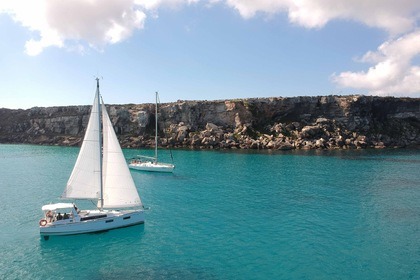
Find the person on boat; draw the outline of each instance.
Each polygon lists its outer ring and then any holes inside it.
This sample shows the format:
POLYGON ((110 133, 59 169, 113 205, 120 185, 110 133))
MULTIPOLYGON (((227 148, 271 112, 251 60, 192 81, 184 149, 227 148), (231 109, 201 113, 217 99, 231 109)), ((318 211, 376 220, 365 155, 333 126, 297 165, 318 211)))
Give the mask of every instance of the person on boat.
POLYGON ((81 212, 75 204, 73 204, 73 208, 71 209, 70 216, 71 219, 74 219, 79 216, 80 211, 81 212))
POLYGON ((57 216, 57 220, 62 220, 62 216, 60 212, 59 212, 57 216))
POLYGON ((53 214, 51 210, 49 210, 48 212, 47 210, 46 217, 48 222, 51 222, 53 217, 53 214))

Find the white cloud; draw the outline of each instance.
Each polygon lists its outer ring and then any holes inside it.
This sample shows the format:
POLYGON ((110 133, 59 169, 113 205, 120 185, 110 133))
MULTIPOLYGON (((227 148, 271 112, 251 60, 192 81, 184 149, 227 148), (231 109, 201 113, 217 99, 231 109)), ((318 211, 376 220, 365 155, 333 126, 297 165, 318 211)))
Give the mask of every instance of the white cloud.
POLYGON ((411 64, 413 59, 420 54, 420 30, 418 30, 394 40, 383 43, 376 52, 368 52, 362 59, 362 61, 376 64, 366 71, 356 72, 345 72, 332 76, 333 81, 341 86, 346 87, 362 89, 367 89, 371 94, 386 95, 407 95, 420 93, 420 67, 411 64))
POLYGON ((146 16, 142 10, 138 9, 133 0, 75 0, 67 1, 45 0, 32 1, 30 0, 6 0, 0 4, 0 13, 7 13, 16 21, 33 32, 34 38, 29 39, 25 45, 25 52, 29 55, 37 55, 42 52, 45 48, 53 46, 60 47, 66 47, 70 49, 83 49, 82 45, 74 48, 74 44, 83 44, 85 41, 89 46, 101 49, 104 45, 117 43, 126 39, 131 36, 134 30, 143 28, 144 23, 146 16))
POLYGON ((334 82, 343 87, 368 90, 370 94, 389 95, 420 95, 420 66, 413 64, 414 58, 420 54, 420 33, 417 29, 417 24, 420 20, 420 0, 350 0, 262 0, 258 1, 246 0, 225 0, 228 5, 238 11, 245 19, 253 17, 258 13, 270 15, 286 12, 290 22, 308 28, 321 28, 331 21, 337 19, 360 22, 370 27, 382 29, 388 32, 391 39, 387 42, 382 44, 375 52, 369 51, 360 60, 360 62, 375 64, 366 71, 356 72, 344 72, 331 76, 334 82))
MULTIPOLYGON (((135 0, 135 4, 140 6, 142 7, 146 10, 156 10, 162 7, 174 8, 178 8, 183 6, 184 5, 188 5, 200 2, 200 0, 135 0)), ((210 2, 215 0, 209 0, 210 2)))
POLYGON ((250 18, 259 13, 271 15, 284 12, 288 13, 289 20, 293 23, 309 28, 321 28, 330 21, 336 19, 352 20, 363 23, 369 26, 384 29, 393 34, 403 33, 413 29, 420 14, 420 1, 416 0, 403 0, 399 1, 391 0, 310 0, 261 0, 257 1, 249 0, 225 0, 227 5, 235 9, 245 18, 250 18))
POLYGON ((239 12, 241 16, 247 19, 254 17, 257 13, 274 14, 281 12, 287 11, 288 8, 292 1, 284 0, 277 0, 279 1, 271 0, 261 0, 257 1, 247 0, 225 0, 227 5, 235 9, 239 12))
POLYGON ((200 0, 63 0, 0 0, 0 14, 8 14, 18 23, 32 31, 33 38, 28 39, 25 45, 25 52, 29 55, 34 56, 40 54, 45 48, 54 46, 71 50, 85 50, 84 43, 92 48, 100 50, 106 45, 120 42, 130 37, 135 30, 144 28, 147 12, 157 19, 155 11, 161 7, 177 8, 183 5, 197 4, 200 0))
POLYGON ((84 45, 97 49, 101 49, 108 44, 114 44, 129 38, 136 29, 143 29, 147 14, 158 19, 158 9, 163 8, 181 8, 185 6, 201 3, 210 8, 216 5, 226 5, 237 11, 245 20, 260 15, 273 16, 280 13, 287 13, 290 23, 307 28, 321 28, 333 20, 348 20, 362 23, 370 27, 382 29, 388 32, 390 39, 375 51, 369 51, 359 61, 373 65, 365 71, 355 72, 348 71, 333 75, 332 80, 340 86, 368 90, 374 94, 401 94, 420 93, 419 80, 419 67, 413 59, 420 54, 419 33, 417 25, 420 21, 420 0, 414 0, 257 0, 97 0, 1 0, 0 5, 0 13, 7 13, 16 21, 33 32, 33 38, 28 39, 25 46, 28 55, 37 55, 50 46, 69 49, 84 50, 84 45))

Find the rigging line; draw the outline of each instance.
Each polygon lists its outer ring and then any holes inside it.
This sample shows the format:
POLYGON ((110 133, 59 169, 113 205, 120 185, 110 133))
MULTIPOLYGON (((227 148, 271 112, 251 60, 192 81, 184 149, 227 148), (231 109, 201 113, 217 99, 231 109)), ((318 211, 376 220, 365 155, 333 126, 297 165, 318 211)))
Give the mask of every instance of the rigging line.
POLYGON ((172 162, 173 165, 174 161, 171 148, 170 149, 170 145, 169 144, 169 149, 172 162))
MULTIPOLYGON (((172 162, 173 165, 174 161, 172 151, 170 147, 170 143, 169 142, 167 132, 167 130, 164 126, 163 130, 166 140, 168 150, 169 149, 172 162)), ((169 132, 169 129, 168 130, 169 132)))
POLYGON ((90 201, 98 210, 102 210, 97 206, 97 203, 95 203, 91 200, 90 201))
MULTIPOLYGON (((167 147, 169 149, 172 162, 173 165, 174 161, 172 151, 170 147, 169 141, 168 140, 167 131, 165 127, 163 127, 163 131, 166 139, 167 147)), ((158 104, 162 103, 160 101, 160 97, 158 92, 156 92, 156 98, 157 96, 156 100, 158 104)), ((165 125, 165 122, 162 123, 165 125)))
POLYGON ((174 161, 171 148, 170 147, 169 141, 167 136, 166 129, 164 129, 165 136, 168 149, 169 149, 172 162, 173 165, 174 161))

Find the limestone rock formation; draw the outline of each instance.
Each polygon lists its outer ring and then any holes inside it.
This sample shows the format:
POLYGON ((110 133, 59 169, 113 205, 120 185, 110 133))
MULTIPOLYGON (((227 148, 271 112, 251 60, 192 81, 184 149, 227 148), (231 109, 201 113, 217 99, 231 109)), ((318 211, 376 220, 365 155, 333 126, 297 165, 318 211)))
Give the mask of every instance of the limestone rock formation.
MULTIPOLYGON (((420 142, 420 99, 365 96, 319 96, 317 97, 260 98, 211 101, 180 101, 160 105, 158 122, 159 142, 161 146, 209 149, 275 149, 279 150, 302 149, 355 149, 418 146, 420 142)), ((90 106, 69 106, 63 107, 32 108, 25 110, 0 109, 0 143, 24 143, 54 145, 80 145, 88 121, 90 106)), ((154 126, 155 119, 154 104, 111 105, 107 106, 111 120, 123 147, 135 148, 140 147, 150 147, 154 145, 154 126)))

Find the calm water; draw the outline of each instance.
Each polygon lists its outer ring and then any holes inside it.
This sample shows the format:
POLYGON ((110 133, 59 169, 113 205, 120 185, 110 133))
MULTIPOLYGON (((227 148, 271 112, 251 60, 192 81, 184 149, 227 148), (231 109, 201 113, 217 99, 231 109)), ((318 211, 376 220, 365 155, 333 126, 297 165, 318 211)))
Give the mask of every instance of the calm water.
MULTIPOLYGON (((420 150, 410 150, 269 153, 258 152, 174 151, 176 169, 174 175, 132 172, 144 205, 149 208, 144 225, 95 234, 51 238, 47 241, 40 239, 38 225, 43 203, 56 202, 63 190, 77 156, 78 148, 28 146, 24 145, 0 145, 0 279, 292 279, 420 279, 420 150)), ((127 159, 138 151, 125 150, 127 159)))

